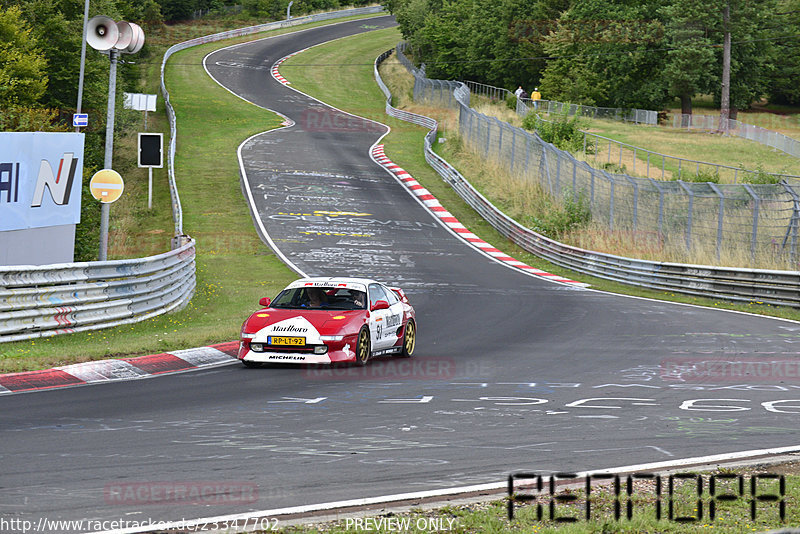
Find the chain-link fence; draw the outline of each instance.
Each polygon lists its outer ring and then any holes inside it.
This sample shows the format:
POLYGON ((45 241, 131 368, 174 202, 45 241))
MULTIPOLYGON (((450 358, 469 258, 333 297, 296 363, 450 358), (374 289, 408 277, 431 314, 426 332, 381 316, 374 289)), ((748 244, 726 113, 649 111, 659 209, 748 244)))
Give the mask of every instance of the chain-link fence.
MULTIPOLYGON (((566 114, 570 116, 577 114, 585 117, 617 121, 632 122, 640 124, 657 125, 658 113, 652 110, 613 108, 579 105, 541 99, 535 100, 528 98, 517 98, 518 102, 524 104, 527 109, 535 109, 539 112, 544 113, 566 114)), ((471 93, 494 100, 504 100, 510 97, 516 97, 511 91, 493 86, 471 81, 462 82, 468 87, 471 93)))
MULTIPOLYGON (((729 134, 751 140, 775 148, 800 159, 800 142, 783 134, 750 124, 745 123, 732 119, 728 119, 728 126, 727 130, 729 134)), ((672 124, 673 128, 698 129, 712 131, 722 131, 720 120, 720 116, 714 116, 674 113, 672 124)))
POLYGON ((521 180, 539 184, 555 198, 583 199, 590 208, 593 221, 604 224, 608 229, 629 232, 631 236, 644 235, 670 246, 680 245, 688 249, 713 250, 719 260, 723 253, 748 251, 751 261, 766 256, 796 266, 800 217, 800 188, 784 183, 770 185, 695 183, 678 180, 664 181, 611 173, 597 169, 544 141, 536 134, 479 113, 469 107, 469 88, 464 83, 428 79, 404 57, 402 42, 397 49, 397 57, 415 74, 414 101, 458 110, 460 134, 465 144, 485 158, 505 167, 521 180))
MULTIPOLYGON (((648 178, 655 177, 662 180, 669 179, 696 181, 707 181, 733 183, 745 182, 756 183, 767 181, 775 183, 785 180, 793 182, 800 182, 800 176, 786 173, 770 173, 760 170, 750 170, 738 167, 677 157, 638 147, 586 131, 582 131, 584 136, 583 143, 583 153, 584 159, 590 158, 595 166, 598 162, 616 166, 617 170, 635 176, 648 178)), ((535 108, 529 100, 517 99, 516 112, 520 117, 524 117, 535 108)), ((597 117, 615 120, 622 119, 609 117, 597 117)))
POLYGON ((759 170, 751 170, 722 164, 693 160, 669 155, 638 147, 599 135, 584 131, 583 152, 584 159, 589 159, 595 164, 600 163, 611 164, 631 175, 649 178, 654 177, 661 180, 682 179, 693 181, 707 180, 708 181, 729 183, 769 181, 776 183, 784 180, 792 182, 800 180, 800 176, 786 173, 769 173, 759 170))

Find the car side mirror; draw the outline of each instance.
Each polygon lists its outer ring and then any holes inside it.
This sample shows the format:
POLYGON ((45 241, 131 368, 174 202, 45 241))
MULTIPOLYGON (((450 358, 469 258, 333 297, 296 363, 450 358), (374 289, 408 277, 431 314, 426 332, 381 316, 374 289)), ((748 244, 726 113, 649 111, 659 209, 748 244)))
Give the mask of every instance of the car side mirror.
POLYGON ((371 311, 376 311, 380 310, 389 309, 390 307, 388 302, 384 300, 379 300, 375 302, 371 308, 371 311))
POLYGON ((270 305, 271 301, 271 299, 267 297, 263 297, 259 300, 259 304, 264 307, 268 307, 270 305))

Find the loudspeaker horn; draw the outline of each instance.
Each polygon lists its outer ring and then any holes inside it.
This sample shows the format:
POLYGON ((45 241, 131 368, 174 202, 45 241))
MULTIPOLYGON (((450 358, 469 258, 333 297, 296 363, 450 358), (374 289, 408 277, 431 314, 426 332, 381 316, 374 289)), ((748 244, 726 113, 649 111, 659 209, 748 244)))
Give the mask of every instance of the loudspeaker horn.
POLYGON ((88 44, 93 48, 99 51, 104 51, 109 50, 114 47, 118 40, 119 36, 119 31, 117 25, 114 20, 108 17, 100 15, 94 17, 88 21, 87 30, 87 35, 86 39, 88 44))
POLYGON ((131 54, 139 52, 143 46, 145 42, 145 35, 141 27, 134 23, 129 23, 130 28, 131 27, 133 35, 132 39, 126 50, 126 52, 131 54))
POLYGON ((128 22, 122 21, 116 24, 119 34, 119 36, 114 46, 118 50, 126 50, 131 43, 134 36, 133 30, 131 26, 128 22))

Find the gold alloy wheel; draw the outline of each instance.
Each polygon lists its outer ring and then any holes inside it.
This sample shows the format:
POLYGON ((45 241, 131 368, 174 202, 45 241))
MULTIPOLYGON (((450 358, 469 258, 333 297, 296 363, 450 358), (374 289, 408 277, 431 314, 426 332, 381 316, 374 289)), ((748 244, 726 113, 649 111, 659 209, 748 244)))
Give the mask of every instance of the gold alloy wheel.
POLYGON ((415 346, 415 336, 416 338, 415 324, 413 320, 409 320, 406 326, 404 336, 402 356, 406 357, 410 357, 413 353, 415 346))
POLYGON ((360 330, 357 343, 357 351, 356 349, 357 363, 360 365, 365 365, 369 359, 370 355, 370 338, 368 329, 365 327, 360 330))

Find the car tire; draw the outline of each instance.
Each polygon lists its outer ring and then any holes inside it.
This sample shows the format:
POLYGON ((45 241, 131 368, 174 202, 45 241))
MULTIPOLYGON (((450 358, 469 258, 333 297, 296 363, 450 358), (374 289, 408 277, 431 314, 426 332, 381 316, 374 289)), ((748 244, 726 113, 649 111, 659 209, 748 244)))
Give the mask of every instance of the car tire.
POLYGON ((356 364, 360 366, 366 365, 371 355, 371 343, 369 330, 367 326, 363 326, 359 332, 356 347, 356 364))
POLYGON ((244 360, 241 360, 242 364, 247 368, 256 368, 261 367, 261 364, 257 362, 253 362, 244 360))
POLYGON ((410 358, 414 352, 416 340, 416 326, 413 319, 409 319, 404 330, 402 349, 400 355, 404 358, 410 358))

